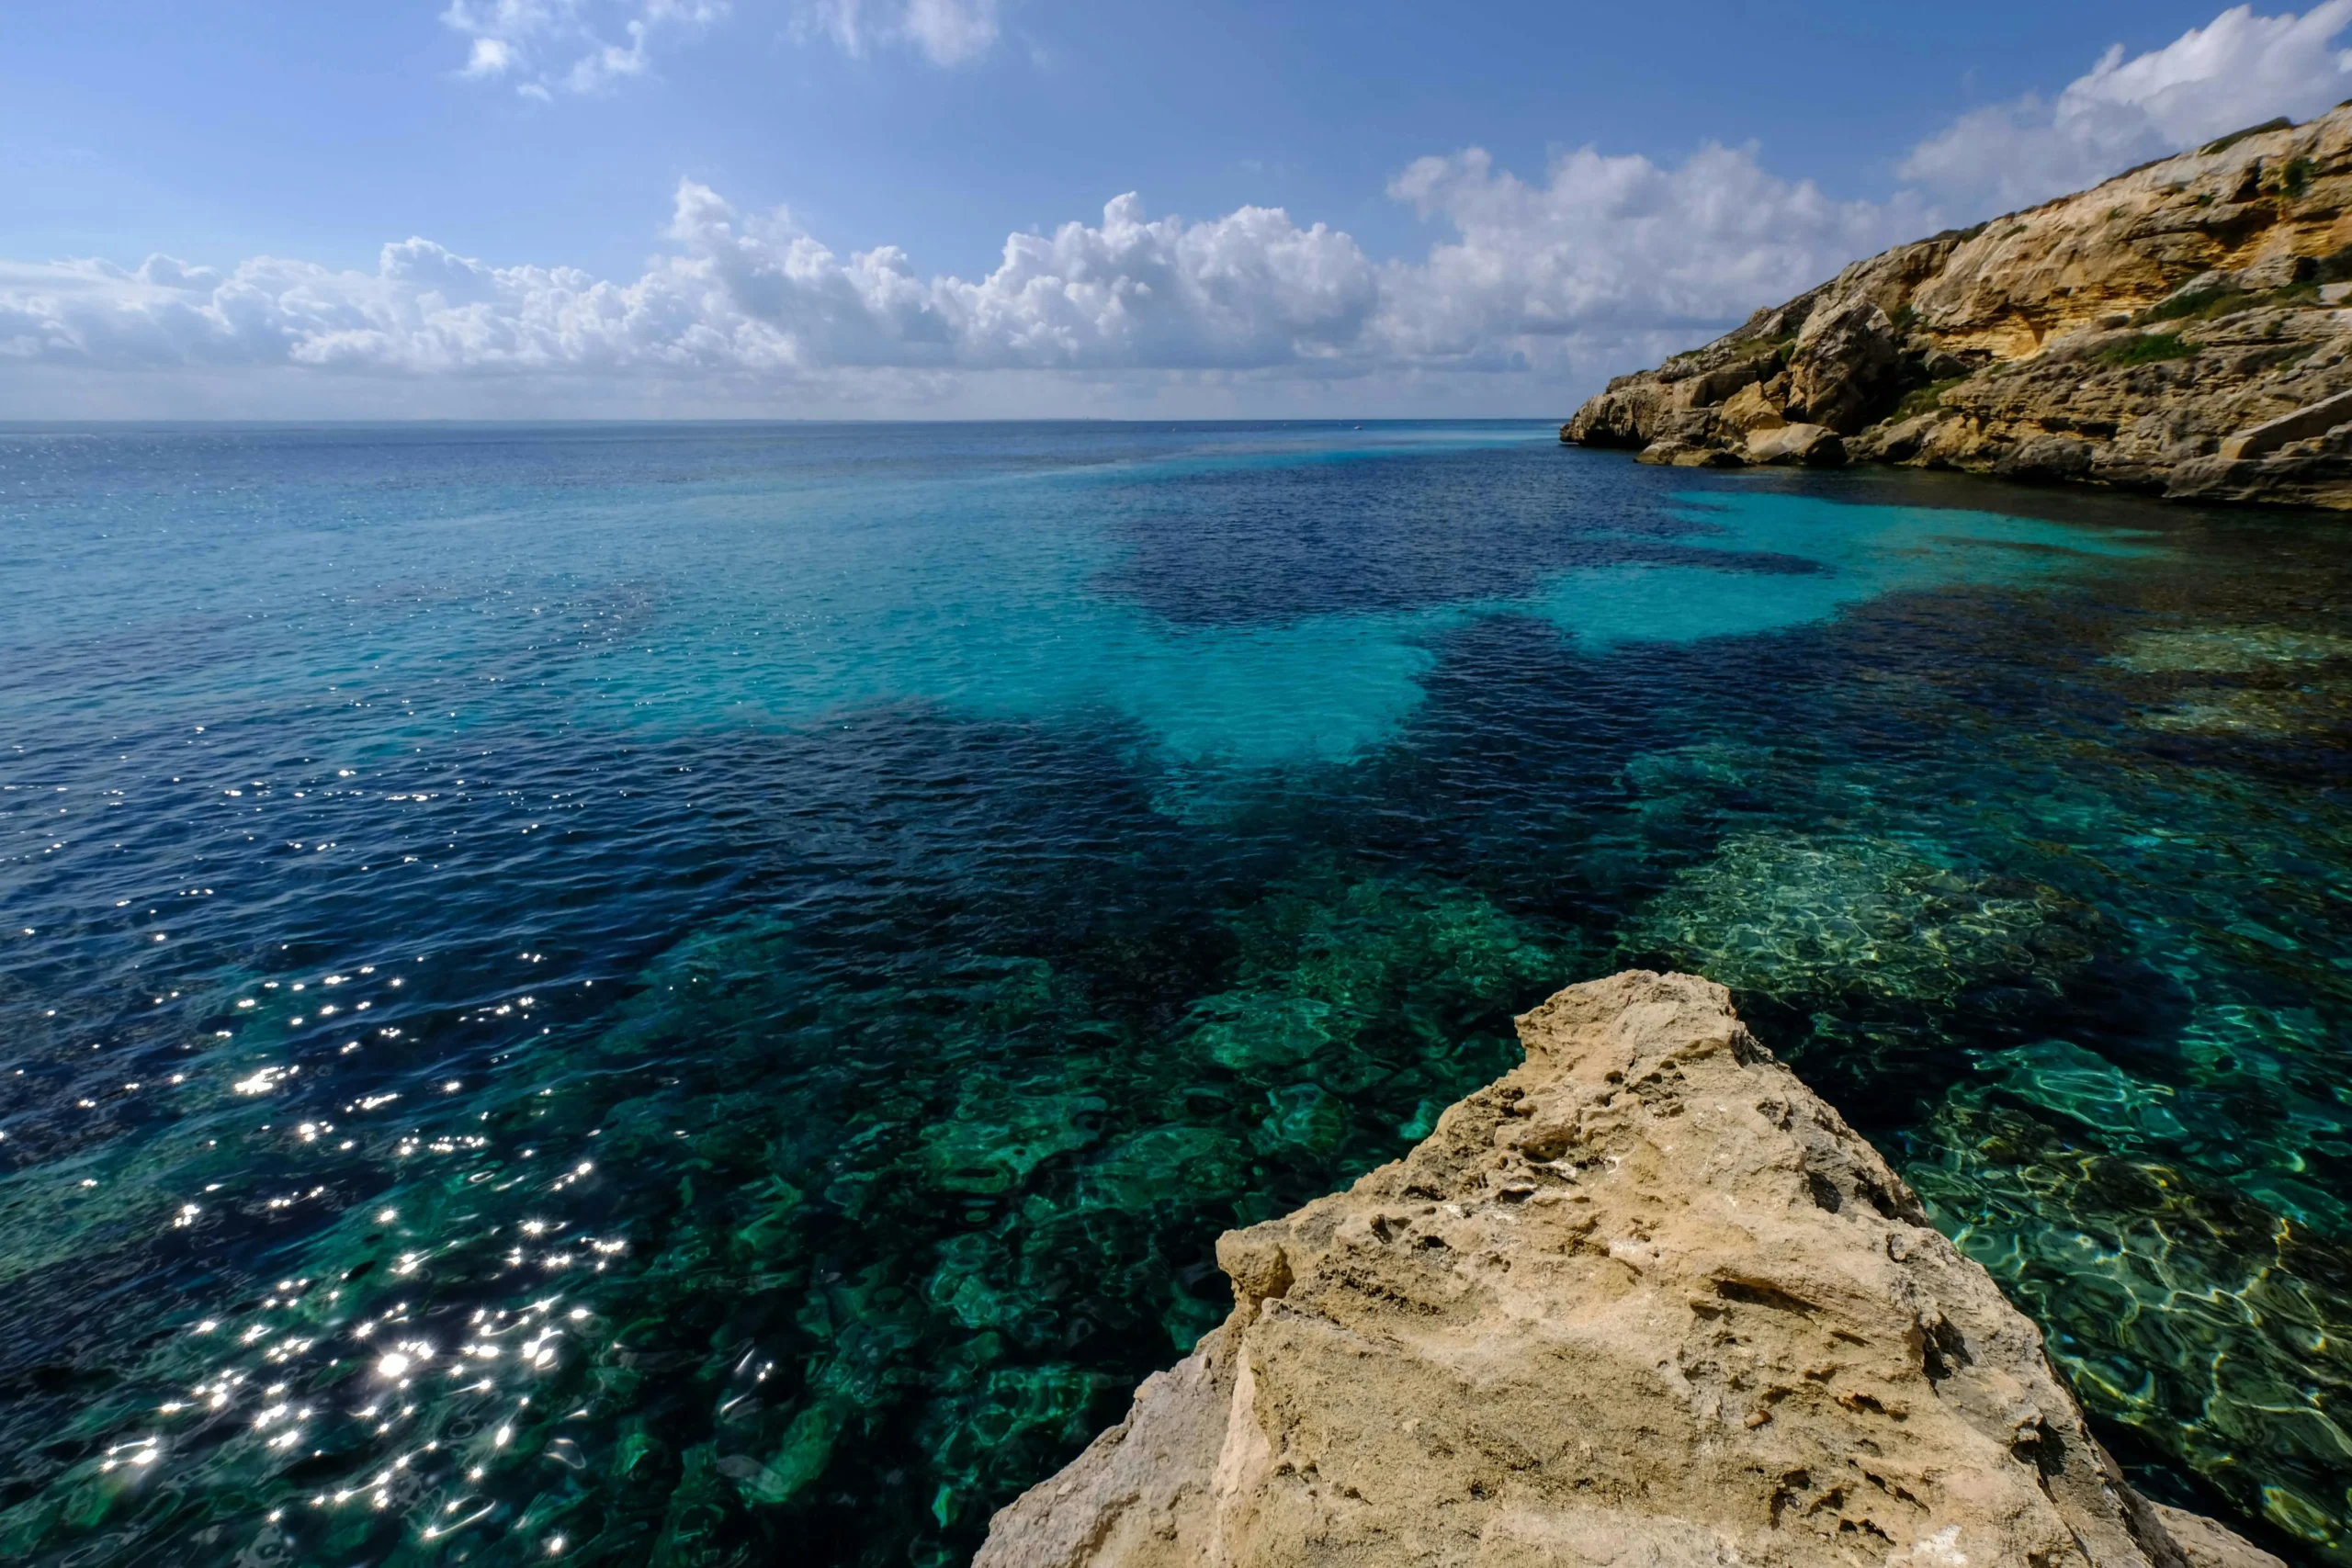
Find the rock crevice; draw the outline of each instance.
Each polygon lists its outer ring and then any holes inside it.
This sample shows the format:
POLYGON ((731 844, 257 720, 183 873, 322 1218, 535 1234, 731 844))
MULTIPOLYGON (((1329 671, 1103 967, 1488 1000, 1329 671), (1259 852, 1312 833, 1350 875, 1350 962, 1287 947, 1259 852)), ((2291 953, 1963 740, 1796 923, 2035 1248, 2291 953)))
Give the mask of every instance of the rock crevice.
POLYGON ((2274 1560, 2211 1521, 2149 1505, 2128 1486, 2044 1357, 2040 1333, 1928 1223, 1917 1199, 1871 1146, 1747 1033, 1721 987, 1687 976, 1632 972, 1566 989, 1519 1020, 1526 1063, 1454 1105, 1408 1156, 1284 1218, 1225 1235, 1216 1257, 1235 1285, 1235 1312, 1182 1362, 1144 1382, 1125 1420, 997 1516, 975 1568, 1274 1564, 1689 1565, 1861 1564, 2277 1568, 2274 1560))
POLYGON ((2091 190, 1872 256, 1710 344, 1610 383, 1562 429, 1563 441, 1638 449, 1644 461, 1692 466, 1874 461, 1993 472, 2025 479, 2098 482, 2178 499, 2294 502, 2352 509, 2352 410, 2335 402, 2352 388, 2352 105, 2300 126, 2278 121, 2126 173, 2091 190))

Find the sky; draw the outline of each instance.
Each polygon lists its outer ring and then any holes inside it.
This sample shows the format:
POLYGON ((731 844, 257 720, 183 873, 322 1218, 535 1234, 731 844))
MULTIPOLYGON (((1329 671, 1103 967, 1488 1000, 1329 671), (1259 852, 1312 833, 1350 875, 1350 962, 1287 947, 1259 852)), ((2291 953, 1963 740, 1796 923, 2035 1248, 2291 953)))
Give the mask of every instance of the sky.
POLYGON ((977 0, 84 0, 17 9, 0 40, 0 418, 1131 417, 1563 417, 1610 377, 1707 339, 1883 246, 2023 206, 2277 114, 2306 118, 2352 96, 2352 0, 2272 11, 2157 0, 1981 0, 1964 8, 1685 0, 1668 5, 977 0))

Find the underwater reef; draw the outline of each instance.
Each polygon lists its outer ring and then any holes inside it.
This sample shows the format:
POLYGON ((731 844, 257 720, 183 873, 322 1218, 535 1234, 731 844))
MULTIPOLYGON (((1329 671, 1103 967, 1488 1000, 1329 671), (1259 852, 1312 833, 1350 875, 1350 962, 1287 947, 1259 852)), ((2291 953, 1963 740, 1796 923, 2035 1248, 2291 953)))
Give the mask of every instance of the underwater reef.
MULTIPOLYGON (((1111 656, 1006 672, 877 611, 866 641, 888 691, 807 728, 763 649, 795 594, 729 567, 763 558, 766 512, 685 482, 772 438, 698 438, 645 490, 697 496, 659 530, 630 502, 609 525, 661 547, 665 576, 624 551, 582 577, 454 578, 413 603, 400 562, 457 537, 358 527, 391 588, 295 636, 268 616, 205 633, 209 674, 158 716, 124 671, 197 642, 181 618, 43 652, 52 780, 0 792, 25 902, 0 977, 0 1560, 34 1568, 189 1562, 951 1568, 970 1562, 997 1510, 1066 1465, 1233 1308, 1214 1243, 1340 1190, 1430 1136, 1442 1111, 1519 1061, 1510 1023, 1571 977, 1681 970, 1728 986, 1742 1019, 1909 1184, 1928 1221, 2042 1329, 2044 1351, 2135 1493, 2219 1519, 2296 1565, 2352 1567, 2352 571, 2324 515, 2162 509, 2093 490, 2028 491, 1917 472, 1695 474, 1549 450, 1550 446, 1227 468, 1154 466, 992 489, 902 543, 1046 535, 978 581, 1040 649, 1081 635, 1089 592, 1173 627, 1147 674, 1111 656), (1269 626, 1338 626, 1310 696, 1261 701, 1299 645, 1269 626), (322 696, 297 677, 383 635, 401 671, 322 696), (166 724, 247 689, 276 694, 234 731, 166 724), (439 678, 467 711, 405 707, 439 678), (1090 546, 1105 514, 1139 567, 1090 546)), ((440 480, 402 490, 456 515, 505 502, 440 480)), ((239 586, 252 550, 181 595, 190 615, 239 586)), ((494 543, 527 563, 546 526, 535 502, 494 543)), ((115 493, 101 484, 63 532, 97 538, 115 493)), ((872 513, 895 529, 937 497, 914 491, 872 513)), ((582 491, 612 452, 583 439, 582 491)))
POLYGON ((1525 1064, 1453 1105, 1411 1153, 1290 1215, 1226 1234, 1216 1248, 1237 1304, 1186 1359, 1144 1382, 1126 1418, 996 1517, 974 1568, 1307 1563, 1647 1564, 2168 1565, 2250 1568, 2280 1562, 2206 1517, 2142 1498, 2101 1446, 2026 1321, 1986 1272, 1936 1230, 1912 1188, 1739 1022, 1724 987, 1690 976, 1630 971, 1563 990, 1519 1020, 1525 1064))

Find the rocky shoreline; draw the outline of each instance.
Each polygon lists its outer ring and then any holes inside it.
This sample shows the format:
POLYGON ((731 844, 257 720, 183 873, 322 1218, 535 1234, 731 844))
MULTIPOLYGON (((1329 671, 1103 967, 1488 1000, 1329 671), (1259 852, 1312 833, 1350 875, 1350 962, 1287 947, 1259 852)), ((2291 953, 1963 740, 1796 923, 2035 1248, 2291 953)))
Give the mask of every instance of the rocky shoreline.
POLYGON ((2278 119, 2123 174, 2086 192, 1880 254, 1701 348, 1609 383, 1560 432, 1563 442, 1638 449, 1642 461, 1701 467, 1873 462, 1986 472, 2021 479, 2100 483, 2178 500, 2298 503, 2352 510, 2352 104, 2297 127, 2278 119))
POLYGON ((2211 1520, 2145 1501, 2127 1484, 2044 1356, 2041 1334, 1938 1232, 1901 1178, 1741 1026, 1722 987, 1688 976, 1632 972, 1566 989, 1519 1020, 1526 1063, 1449 1109, 1423 1144, 1337 1194, 1218 1242, 1238 1304, 1188 1359, 1141 1385, 1130 1414, 1067 1468, 998 1513, 975 1568, 1272 1564, 1689 1565, 2281 1568, 2275 1559, 2211 1520))

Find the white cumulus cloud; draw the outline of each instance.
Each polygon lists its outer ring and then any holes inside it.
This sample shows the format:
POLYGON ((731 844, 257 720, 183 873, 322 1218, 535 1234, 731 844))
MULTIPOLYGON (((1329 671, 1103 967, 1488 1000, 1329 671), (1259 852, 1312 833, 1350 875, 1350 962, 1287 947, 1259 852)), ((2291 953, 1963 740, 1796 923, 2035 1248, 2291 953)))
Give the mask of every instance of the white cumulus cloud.
POLYGON ((1971 202, 1975 212, 2025 205, 2085 187, 2135 164, 2177 152, 2278 115, 2304 118, 2352 93, 2352 51, 2337 49, 2335 41, 2352 21, 2352 0, 2324 0, 2301 15, 2256 16, 2251 6, 2237 6, 2160 49, 2128 57, 2118 44, 2050 101, 2033 96, 1972 112, 1916 147, 1899 168, 1904 177, 1971 202))
POLYGON ((1605 155, 1589 147, 1556 156, 1541 185, 1497 170, 1482 149, 1416 161, 1391 183, 1389 193, 1456 231, 1418 264, 1391 268, 1382 326, 1394 350, 1419 357, 1517 355, 1531 362, 1556 361, 1567 352, 1612 357, 1671 339, 1678 346, 1806 288, 1853 258, 1917 235, 1933 217, 1911 202, 1834 201, 1809 181, 1785 181, 1760 166, 1754 149, 1709 145, 1672 167, 1641 155, 1605 155))
POLYGON ((1151 216, 1134 193, 1112 199, 1098 220, 1008 236, 997 265, 980 276, 927 276, 897 246, 840 254, 784 210, 748 212, 692 180, 678 186, 662 253, 633 279, 607 278, 566 266, 488 264, 418 237, 384 246, 372 272, 262 256, 220 270, 155 255, 135 269, 96 260, 0 266, 0 363, 86 372, 262 369, 393 380, 671 383, 724 398, 842 387, 861 376, 1208 378, 1292 383, 1531 372, 1546 384, 1586 380, 1697 340, 1925 223, 1909 207, 1838 201, 1764 171, 1751 150, 1706 147, 1678 166, 1583 150, 1555 158, 1542 182, 1521 181, 1477 149, 1414 163, 1389 187, 1444 232, 1419 259, 1375 263, 1347 232, 1253 206, 1202 220, 1151 216))
POLYGON ((659 35, 691 34, 707 27, 728 12, 726 0, 451 0, 441 15, 444 24, 468 39, 469 55, 460 73, 469 78, 509 81, 525 96, 548 99, 555 92, 591 93, 647 71, 650 62, 650 49, 659 35))
MULTIPOLYGON (((1679 162, 1577 148, 1524 179, 1476 148, 1412 162, 1388 185, 1434 231, 1419 255, 1375 260, 1348 232, 1257 206, 1199 220, 1151 215, 1133 193, 1110 200, 1098 219, 1007 237, 996 265, 976 277, 926 273, 899 247, 837 252, 784 210, 748 211, 693 180, 678 185, 661 252, 632 277, 465 257, 421 237, 384 246, 371 271, 265 256, 214 267, 154 255, 135 268, 96 259, 0 264, 0 382, 12 414, 51 408, 44 386, 132 388, 104 406, 138 412, 141 387, 205 383, 212 412, 239 412, 238 385, 307 386, 362 412, 372 396, 387 412, 481 404, 447 389, 496 389, 515 408, 690 399, 697 408, 877 406, 884 396, 983 398, 1025 387, 1023 409, 1090 409, 1101 389, 1220 388, 1261 410, 1340 385, 1360 407, 1410 408, 1418 389, 1504 388, 1486 400, 1565 408, 1611 373, 1657 360, 1833 275, 1842 265, 1982 209, 2077 187, 2134 161, 2279 113, 2305 113, 2342 95, 2347 62, 2332 42, 2352 21, 2352 0, 2326 0, 2300 16, 2263 17, 2241 6, 2147 54, 2111 52, 2047 105, 2027 101, 1970 115, 1913 151, 1905 186, 1883 200, 1843 199, 1766 168, 1754 147, 1704 146, 1679 162)), ((715 21, 710 0, 456 0, 447 15, 471 37, 469 70, 545 92, 590 86, 642 67, 647 38, 715 21)), ((820 0, 818 15, 843 49, 893 42, 949 63, 988 45, 998 16, 989 0, 820 0)))
POLYGON ((1216 374, 1325 380, 1370 375, 1533 370, 1554 378, 1702 335, 1905 233, 1905 210, 1833 199, 1763 171, 1750 150, 1707 147, 1678 167, 1586 150, 1560 156, 1541 183, 1521 182, 1477 149, 1411 164, 1390 189, 1449 232, 1419 261, 1374 263, 1348 233, 1257 206, 1202 220, 1150 216, 1136 194, 1114 197, 1095 221, 1008 236, 997 265, 981 276, 924 276, 898 247, 838 254, 783 210, 747 212, 691 180, 677 187, 665 251, 632 280, 602 279, 572 267, 489 265, 417 237, 384 247, 372 273, 262 257, 218 271, 154 256, 134 270, 95 260, 0 268, 0 360, 85 367, 292 367, 383 377, 714 378, 762 388, 860 371, 1216 374))
POLYGON ((902 45, 913 48, 936 65, 957 66, 979 58, 996 43, 1001 32, 1001 0, 801 0, 793 30, 799 38, 828 38, 852 57, 863 57, 876 45, 902 45))
MULTIPOLYGON (((730 15, 729 0, 447 0, 441 21, 466 40, 467 56, 458 73, 469 79, 505 82, 526 96, 550 100, 557 93, 589 94, 649 72, 660 43, 697 36, 730 15)), ((797 39, 829 40, 855 58, 880 47, 909 47, 937 66, 958 66, 977 60, 991 51, 1001 32, 1001 0, 793 0, 789 7, 752 0, 757 10, 789 16, 789 31, 797 39)))
POLYGON ((668 233, 676 247, 631 282, 601 279, 574 268, 488 265, 420 238, 386 245, 372 274, 258 257, 222 272, 153 256, 135 271, 98 261, 0 266, 0 360, 120 368, 282 365, 400 376, 526 373, 723 375, 777 380, 841 368, 1027 369, 1253 369, 1343 359, 1361 349, 1364 323, 1378 303, 1377 274, 1351 237, 1318 224, 1301 229, 1278 209, 1246 208, 1206 222, 1149 218, 1132 194, 1108 203, 1101 221, 1009 238, 999 267, 978 278, 922 277, 896 247, 841 255, 801 230, 785 211, 746 216, 703 185, 682 183, 668 233))

